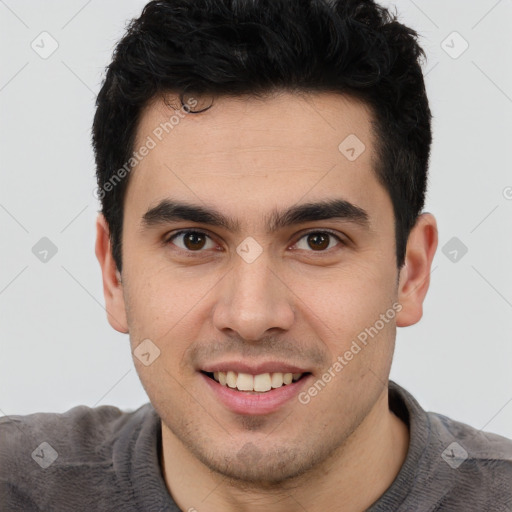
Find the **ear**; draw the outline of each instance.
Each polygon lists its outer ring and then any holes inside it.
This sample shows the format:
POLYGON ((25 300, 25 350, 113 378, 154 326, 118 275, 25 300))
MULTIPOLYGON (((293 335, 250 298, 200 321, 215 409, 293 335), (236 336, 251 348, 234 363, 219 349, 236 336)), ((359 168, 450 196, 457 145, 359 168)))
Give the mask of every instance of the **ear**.
POLYGON ((396 326, 403 327, 413 325, 421 319, 423 312, 423 302, 429 287, 432 262, 438 245, 438 237, 437 224, 434 216, 428 213, 424 213, 418 217, 416 224, 411 231, 408 239, 404 266, 400 269, 398 291, 398 299, 403 309, 396 315, 396 326))
POLYGON ((100 212, 96 222, 96 228, 97 232, 95 250, 96 256, 100 264, 102 275, 104 296, 106 305, 107 317, 110 324, 114 329, 122 333, 129 333, 128 328, 121 276, 118 270, 112 255, 109 227, 104 217, 100 212))

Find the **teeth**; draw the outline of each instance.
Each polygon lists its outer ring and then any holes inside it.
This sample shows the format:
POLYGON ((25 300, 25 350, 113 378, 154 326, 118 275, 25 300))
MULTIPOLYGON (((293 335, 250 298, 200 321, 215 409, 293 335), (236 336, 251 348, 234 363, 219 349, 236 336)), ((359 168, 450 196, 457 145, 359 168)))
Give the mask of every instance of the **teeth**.
POLYGON ((226 380, 227 386, 231 387, 232 388, 236 388, 237 382, 237 375, 236 373, 232 371, 228 371, 226 376, 226 380))
POLYGON ((272 388, 271 383, 271 378, 269 373, 264 373, 266 374, 261 374, 254 376, 254 391, 260 392, 264 392, 268 391, 272 388))
POLYGON ((254 389, 254 379, 252 375, 243 373, 239 373, 237 378, 236 385, 237 389, 241 391, 253 391, 254 389))
POLYGON ((271 384, 272 388, 278 388, 282 386, 283 384, 283 374, 281 373, 273 373, 271 377, 271 384))
POLYGON ((292 383, 298 380, 302 377, 303 373, 267 373, 254 375, 243 373, 237 373, 232 371, 224 372, 220 371, 213 374, 215 380, 222 385, 241 391, 245 391, 266 392, 292 383))

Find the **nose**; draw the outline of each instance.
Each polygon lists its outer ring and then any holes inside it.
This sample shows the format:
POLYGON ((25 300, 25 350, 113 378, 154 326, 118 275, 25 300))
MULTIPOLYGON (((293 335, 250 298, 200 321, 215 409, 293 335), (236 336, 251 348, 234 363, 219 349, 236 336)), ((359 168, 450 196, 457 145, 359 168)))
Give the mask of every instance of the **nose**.
POLYGON ((269 331, 277 329, 282 330, 289 330, 294 322, 295 315, 293 307, 293 294, 287 285, 274 269, 269 266, 270 261, 264 251, 254 262, 248 263, 241 258, 237 258, 231 270, 221 282, 217 291, 218 295, 213 314, 213 322, 216 328, 225 333, 236 332, 238 336, 247 341, 256 341, 267 335, 269 331))

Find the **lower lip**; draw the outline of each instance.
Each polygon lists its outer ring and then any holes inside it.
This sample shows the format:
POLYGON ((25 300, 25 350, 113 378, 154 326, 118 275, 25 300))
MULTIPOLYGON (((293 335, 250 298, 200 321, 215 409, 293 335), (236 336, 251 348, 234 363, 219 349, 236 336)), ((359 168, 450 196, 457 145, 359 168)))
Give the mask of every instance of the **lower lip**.
POLYGON ((215 395, 227 408, 236 413, 247 415, 262 415, 274 412, 297 396, 306 383, 312 376, 311 374, 307 375, 299 380, 290 384, 262 393, 252 394, 236 390, 222 385, 213 379, 200 372, 201 376, 215 395))

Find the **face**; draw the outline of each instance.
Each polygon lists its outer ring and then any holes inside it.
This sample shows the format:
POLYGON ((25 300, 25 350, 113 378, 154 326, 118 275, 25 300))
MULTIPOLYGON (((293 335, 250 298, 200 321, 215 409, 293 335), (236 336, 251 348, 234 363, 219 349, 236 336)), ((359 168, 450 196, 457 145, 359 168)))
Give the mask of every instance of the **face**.
POLYGON ((374 173, 375 152, 369 111, 358 101, 335 94, 296 95, 284 94, 267 99, 235 98, 217 99, 207 112, 186 115, 159 141, 153 132, 174 113, 161 100, 152 102, 142 114, 135 147, 140 148, 150 137, 157 142, 131 174, 124 205, 122 285, 111 305, 119 330, 129 331, 132 351, 145 353, 145 364, 134 356, 135 365, 149 398, 162 419, 165 434, 176 439, 212 471, 249 482, 278 482, 304 473, 337 451, 379 402, 389 375, 395 337, 399 295, 392 202, 374 173))

